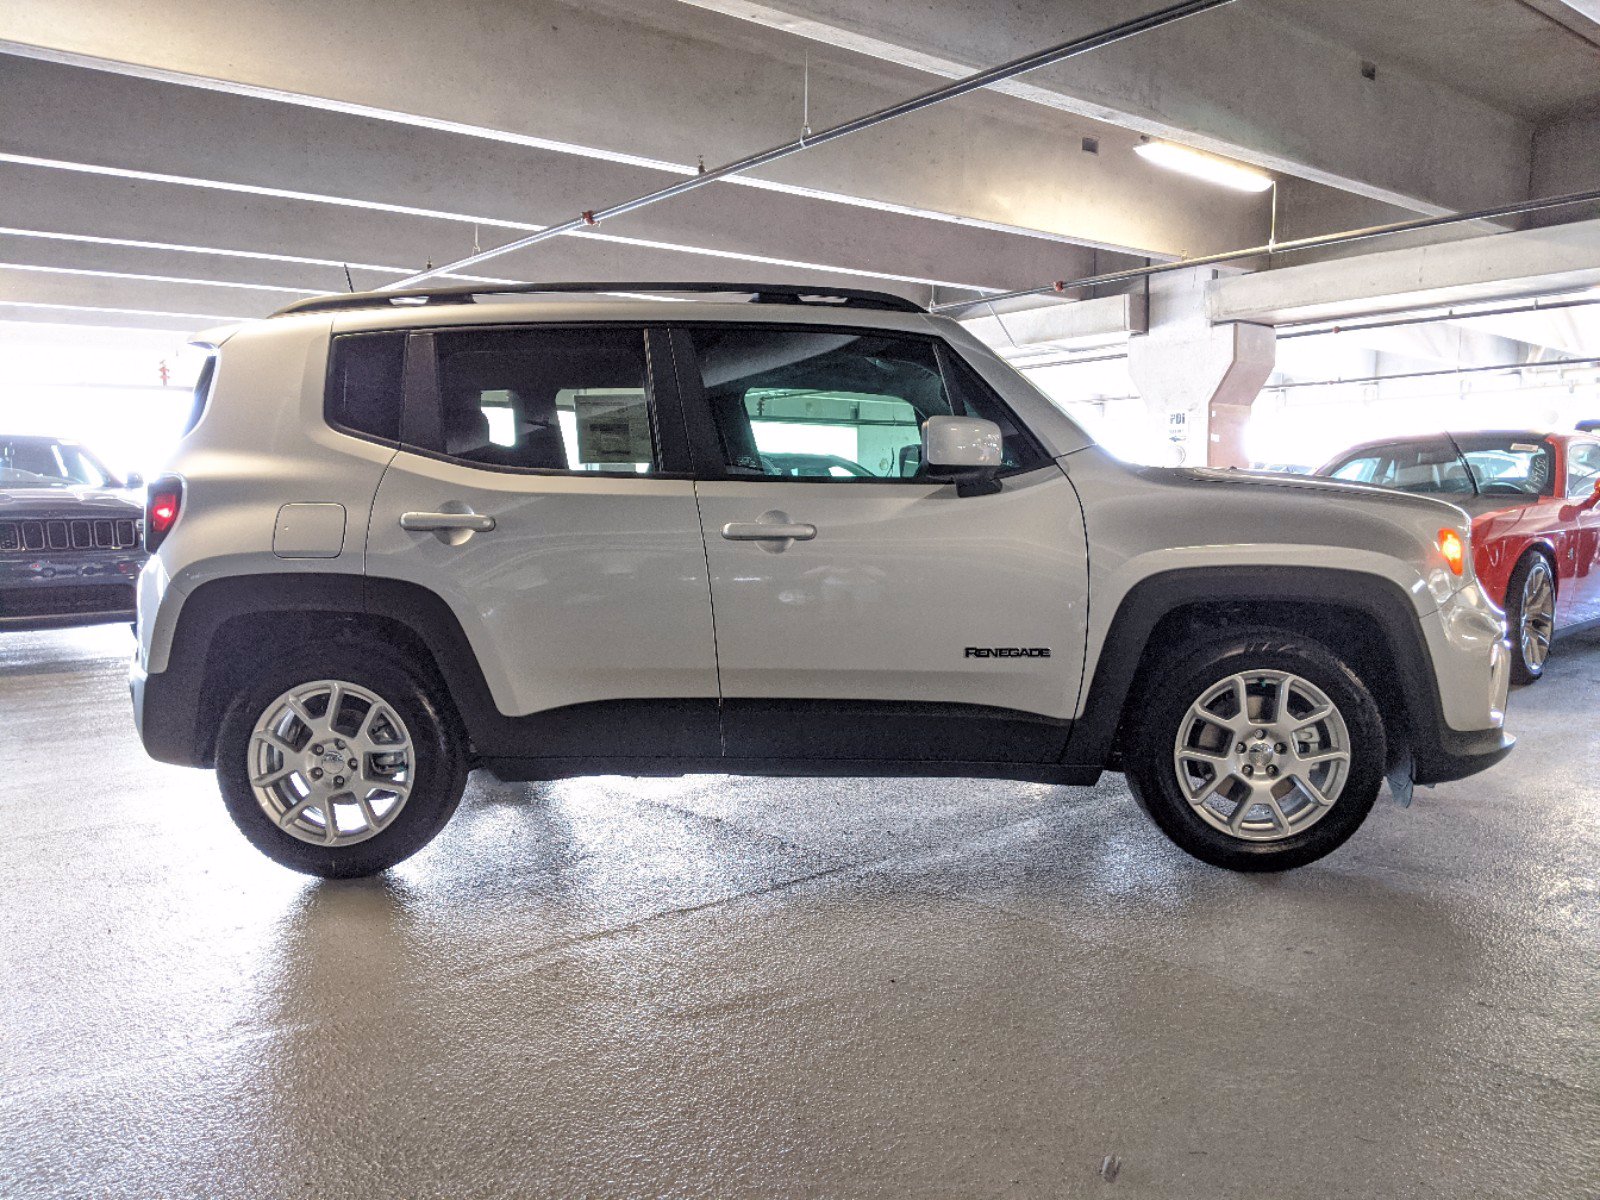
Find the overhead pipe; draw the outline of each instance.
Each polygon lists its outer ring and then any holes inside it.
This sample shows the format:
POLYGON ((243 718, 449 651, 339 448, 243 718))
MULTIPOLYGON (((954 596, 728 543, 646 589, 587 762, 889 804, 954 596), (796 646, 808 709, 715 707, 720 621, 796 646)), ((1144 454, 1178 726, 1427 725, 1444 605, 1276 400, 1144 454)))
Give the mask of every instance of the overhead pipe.
POLYGON ((1600 306, 1600 298, 1557 301, 1536 300, 1533 304, 1512 305, 1498 308, 1457 310, 1454 306, 1433 315, 1390 318, 1351 322, 1321 318, 1279 323, 1278 341, 1293 338, 1334 335, 1417 325, 1464 321, 1498 316, 1534 314, 1581 307, 1600 306))
POLYGON ((1312 387, 1327 387, 1348 384, 1370 384, 1404 380, 1483 373, 1523 372, 1575 366, 1591 366, 1600 364, 1600 357, 1591 356, 1530 363, 1462 367, 1338 379, 1299 381, 1265 385, 1261 391, 1270 392, 1312 387))
POLYGON ((1014 77, 1104 47, 1230 3, 1235 0, 1186 0, 1177 4, 979 72, 923 94, 829 128, 697 174, 672 185, 607 208, 586 211, 575 218, 512 241, 381 286, 380 291, 409 288, 438 275, 456 273, 502 255, 557 237, 575 232, 723 179, 1014 77))
POLYGON ((1039 287, 989 294, 968 300, 953 301, 931 306, 930 312, 940 313, 990 305, 1012 299, 1053 294, 1145 278, 1162 273, 1270 254, 1340 245, 1400 233, 1551 209, 1600 200, 1600 189, 1558 196, 1518 202, 1473 212, 1421 218, 1338 233, 1265 244, 1249 248, 1051 283, 1039 287))

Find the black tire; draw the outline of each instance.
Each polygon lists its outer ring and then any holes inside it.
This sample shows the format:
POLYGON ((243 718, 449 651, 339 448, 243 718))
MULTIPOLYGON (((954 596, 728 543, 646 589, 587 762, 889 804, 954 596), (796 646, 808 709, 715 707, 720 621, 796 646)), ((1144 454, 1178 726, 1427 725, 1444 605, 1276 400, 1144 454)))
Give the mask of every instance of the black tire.
POLYGON ((1196 858, 1216 866, 1244 872, 1284 871, 1315 861, 1342 845, 1365 820, 1382 787, 1386 757, 1385 727, 1373 698, 1353 672, 1321 644, 1289 631, 1259 628, 1233 632, 1174 652, 1175 661, 1145 672, 1146 682, 1134 699, 1124 738, 1124 766, 1130 789, 1140 806, 1175 844, 1196 858), (1350 758, 1343 788, 1325 813, 1305 828, 1275 841, 1248 841, 1215 828, 1199 815, 1180 787, 1174 762, 1176 741, 1191 706, 1225 678, 1258 670, 1288 672, 1315 686, 1338 710, 1350 737, 1350 758))
POLYGON ((441 831, 461 801, 469 765, 462 738, 450 709, 411 668, 393 659, 388 649, 375 641, 348 640, 313 654, 290 655, 261 670, 232 698, 221 722, 216 749, 217 778, 224 802, 235 824, 257 849, 286 868, 325 878, 350 878, 374 875, 414 855, 441 831), (283 830, 258 802, 250 780, 250 742, 257 721, 278 697, 300 684, 329 679, 353 683, 381 697, 406 723, 414 750, 415 778, 412 790, 392 822, 367 839, 347 845, 323 846, 304 841, 283 830))
POLYGON ((1528 551, 1517 564, 1508 582, 1505 605, 1509 637, 1512 644, 1511 675, 1514 683, 1525 686, 1536 682, 1543 676, 1548 659, 1548 648, 1546 648, 1546 658, 1535 663, 1530 661, 1525 650, 1524 633, 1524 599, 1526 586, 1530 576, 1536 570, 1542 570, 1549 578, 1553 601, 1557 584, 1555 572, 1548 558, 1537 551, 1528 551))

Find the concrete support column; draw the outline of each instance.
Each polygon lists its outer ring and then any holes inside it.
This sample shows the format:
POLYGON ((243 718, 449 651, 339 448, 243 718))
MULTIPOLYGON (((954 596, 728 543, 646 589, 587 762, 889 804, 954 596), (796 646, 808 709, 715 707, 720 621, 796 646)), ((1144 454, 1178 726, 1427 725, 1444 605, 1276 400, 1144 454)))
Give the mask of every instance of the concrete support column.
POLYGON ((1150 284, 1148 333, 1129 340, 1129 371, 1150 415, 1164 424, 1182 465, 1247 466, 1242 432, 1255 400, 1275 366, 1275 328, 1241 322, 1212 325, 1206 313, 1206 285, 1219 274, 1212 268, 1199 268, 1152 277, 1150 284))

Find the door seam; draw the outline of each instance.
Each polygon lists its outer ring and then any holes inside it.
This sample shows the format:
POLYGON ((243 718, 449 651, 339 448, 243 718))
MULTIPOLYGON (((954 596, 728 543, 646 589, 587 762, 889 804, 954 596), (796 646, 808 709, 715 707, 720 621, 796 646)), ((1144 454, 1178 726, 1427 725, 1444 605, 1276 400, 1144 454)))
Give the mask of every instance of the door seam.
POLYGON ((708 606, 710 611, 714 659, 714 673, 716 678, 719 743, 719 754, 727 758, 726 735, 723 700, 724 696, 721 676, 720 649, 718 642, 712 569, 709 560, 709 548, 703 511, 701 508, 698 479, 692 483, 702 543, 702 552, 706 567, 708 606))
POLYGON ((382 485, 400 451, 398 446, 384 464, 373 490, 369 502, 360 559, 360 573, 363 607, 364 611, 370 611, 367 594, 367 581, 370 576, 370 551, 373 526, 377 516, 377 501, 381 493, 382 485))

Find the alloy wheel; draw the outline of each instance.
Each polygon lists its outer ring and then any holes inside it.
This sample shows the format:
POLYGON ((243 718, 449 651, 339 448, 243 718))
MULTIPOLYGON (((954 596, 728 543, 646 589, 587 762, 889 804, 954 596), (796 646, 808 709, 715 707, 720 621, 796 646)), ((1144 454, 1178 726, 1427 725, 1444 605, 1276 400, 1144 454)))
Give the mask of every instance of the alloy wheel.
POLYGON ((1524 580, 1520 602, 1519 646, 1523 661, 1530 674, 1537 675, 1542 669, 1549 655, 1554 626, 1555 604, 1555 587, 1549 563, 1541 556, 1536 556, 1524 580))
POLYGON ((1323 818, 1337 801, 1349 775, 1351 753, 1350 734, 1342 714, 1328 696, 1308 680, 1286 671, 1262 670, 1233 674, 1209 686, 1194 702, 1179 725, 1173 760, 1179 788, 1195 813, 1216 830, 1245 841, 1270 842, 1298 835, 1323 818))
POLYGON ((343 846, 363 841, 385 830, 401 812, 415 785, 414 747, 408 730, 398 711, 374 692, 347 681, 323 680, 298 685, 281 694, 265 708, 252 731, 248 749, 250 782, 257 802, 281 830, 302 841, 322 846, 343 846))

